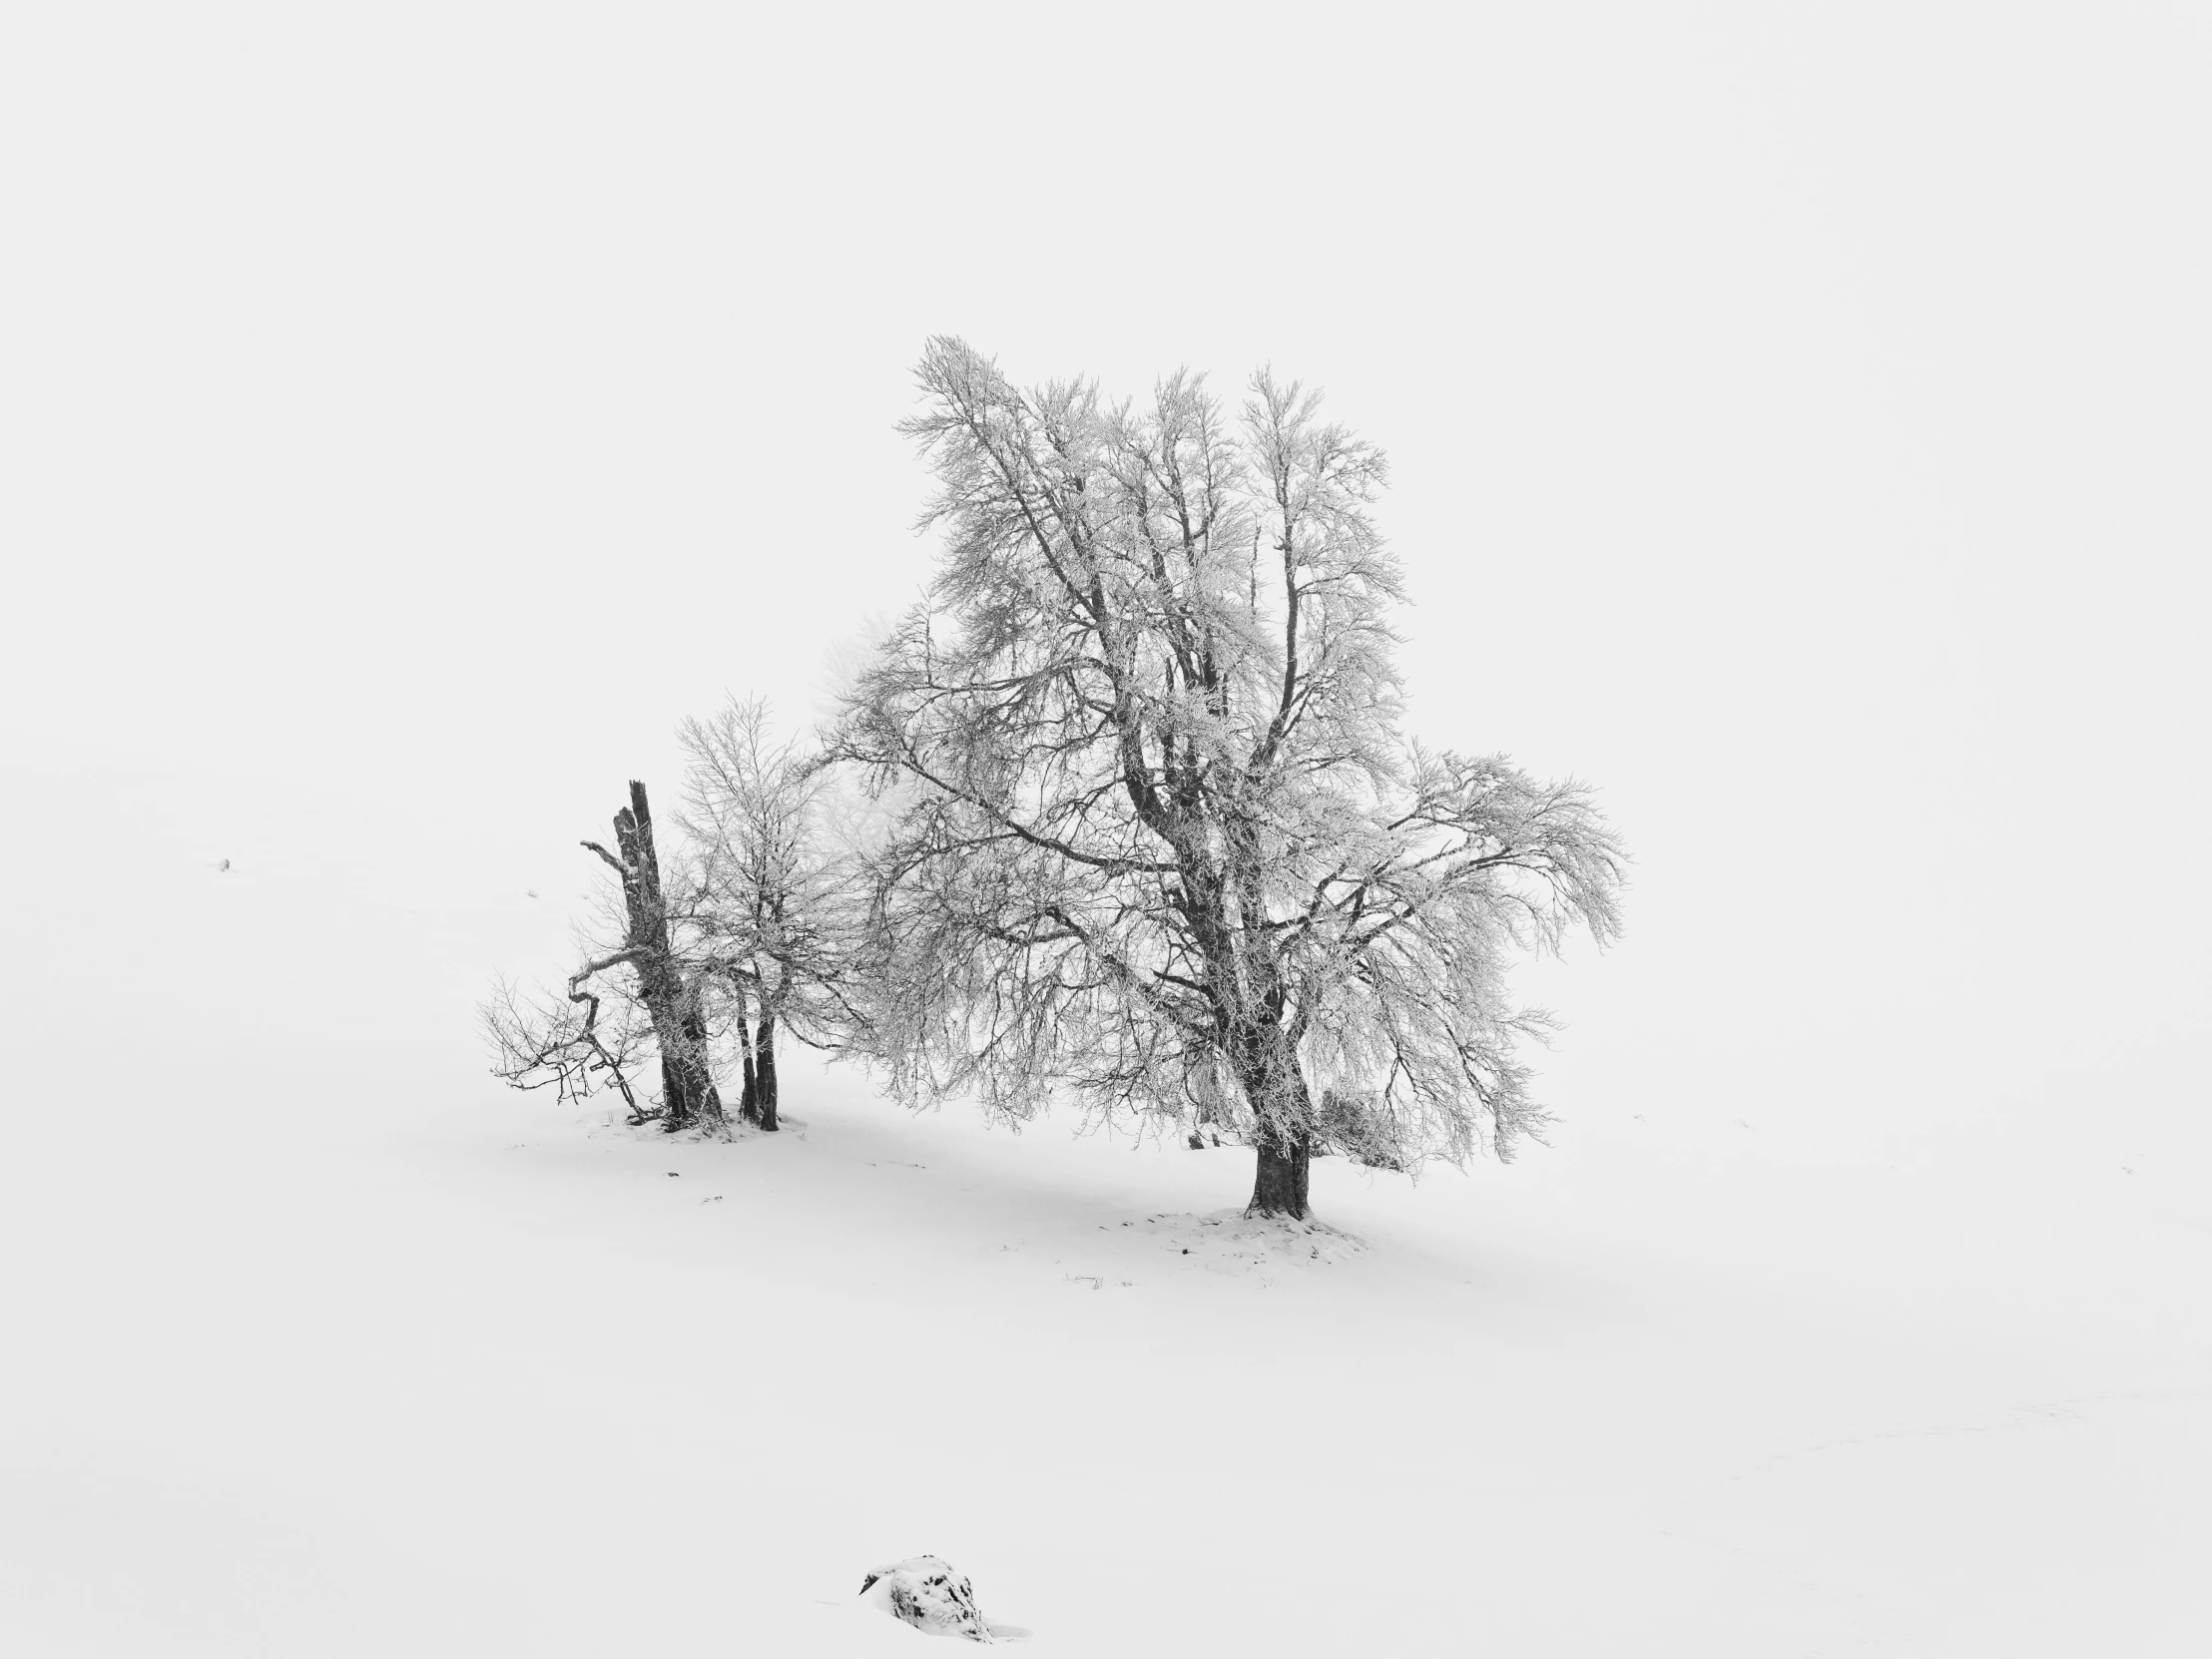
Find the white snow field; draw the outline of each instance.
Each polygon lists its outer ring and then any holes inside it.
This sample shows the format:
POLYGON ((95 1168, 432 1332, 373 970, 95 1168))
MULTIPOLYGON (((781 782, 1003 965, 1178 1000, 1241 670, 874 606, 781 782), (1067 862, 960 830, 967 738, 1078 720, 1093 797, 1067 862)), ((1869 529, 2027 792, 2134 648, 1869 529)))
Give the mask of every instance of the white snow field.
MULTIPOLYGON (((919 1654, 928 1637, 851 1604, 872 1563, 926 1551, 971 1575, 988 1618, 1032 1629, 1036 1654, 1656 1655, 2200 1655, 2212 1623, 2212 1325, 2202 1144, 2110 1117, 2094 1136, 2055 1116, 1872 1138, 1849 1157, 1713 1115, 1661 1078, 1637 1101, 1584 1100, 1552 1150, 1411 1183, 1330 1161, 1316 1168, 1318 1231, 1244 1224, 1247 1153, 983 1128, 967 1111, 913 1119, 847 1072, 791 1067, 788 1132, 721 1143, 673 1141, 483 1079, 465 1016, 484 961, 558 959, 556 919, 513 886, 472 907, 427 830, 255 811, 227 850, 189 827, 224 815, 186 784, 78 777, 66 820, 9 815, 7 867, 82 876, 17 886, 9 992, 43 1014, 10 1036, 0 1436, 0 1653, 27 1655, 919 1654)), ((10 774, 13 800, 58 799, 59 779, 10 774)))

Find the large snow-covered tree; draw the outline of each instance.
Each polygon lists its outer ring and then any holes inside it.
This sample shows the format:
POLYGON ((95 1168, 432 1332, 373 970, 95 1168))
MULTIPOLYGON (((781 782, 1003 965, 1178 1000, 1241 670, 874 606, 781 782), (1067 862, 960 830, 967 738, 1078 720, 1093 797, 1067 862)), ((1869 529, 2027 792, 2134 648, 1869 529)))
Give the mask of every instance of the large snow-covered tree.
POLYGON ((1544 1123, 1516 1046, 1547 1023, 1509 994, 1513 958, 1584 926, 1602 942, 1617 931, 1622 849, 1582 786, 1533 780, 1503 759, 1428 750, 1405 738, 1390 612, 1402 599, 1400 571, 1370 516, 1386 471, 1379 450, 1319 416, 1319 396, 1260 372, 1241 410, 1227 411, 1196 375, 1169 375, 1146 402, 1109 403, 1084 379, 1022 390, 963 340, 937 338, 918 364, 922 411, 906 423, 936 480, 923 523, 945 536, 933 583, 848 687, 834 742, 898 807, 869 858, 875 961, 868 1043, 900 1096, 916 1103, 972 1090, 990 1111, 1020 1119, 1060 1095, 1102 1111, 1212 1116, 1257 1147, 1254 1212, 1305 1216, 1312 1154, 1333 1149, 1396 1167, 1510 1147, 1544 1123))

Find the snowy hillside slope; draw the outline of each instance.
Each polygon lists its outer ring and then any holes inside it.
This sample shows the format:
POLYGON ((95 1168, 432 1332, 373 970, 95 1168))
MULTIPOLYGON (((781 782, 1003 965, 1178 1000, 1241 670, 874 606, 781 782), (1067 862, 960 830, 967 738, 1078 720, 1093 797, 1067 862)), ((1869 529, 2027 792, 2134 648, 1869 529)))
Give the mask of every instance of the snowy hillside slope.
POLYGON ((464 1017, 484 963, 557 946, 558 927, 522 895, 472 904, 423 857, 378 868, 380 826, 328 817, 320 853, 250 846, 226 873, 174 811, 191 791, 118 781, 66 827, 11 828, 13 867, 100 872, 19 890, 10 993, 41 1017, 18 1034, 4 1172, 7 1352, 0 1433, 0 1651, 29 1654, 895 1653, 927 1638, 848 1606, 871 1562, 930 1551, 970 1574, 989 1617, 1036 1630, 1035 1654, 2196 1654, 2212 1621, 2205 1491, 2212 1488, 2212 1233, 2181 1130, 2118 1158, 2074 1138, 1956 1125, 1852 1161, 1814 1161, 1653 1088, 1634 1113, 1593 1100, 1551 1151, 1412 1183, 1330 1160, 1316 1168, 1318 1233, 1239 1220, 1250 1155, 904 1114, 850 1073, 792 1068, 786 1134, 679 1143, 483 1079, 464 1017))

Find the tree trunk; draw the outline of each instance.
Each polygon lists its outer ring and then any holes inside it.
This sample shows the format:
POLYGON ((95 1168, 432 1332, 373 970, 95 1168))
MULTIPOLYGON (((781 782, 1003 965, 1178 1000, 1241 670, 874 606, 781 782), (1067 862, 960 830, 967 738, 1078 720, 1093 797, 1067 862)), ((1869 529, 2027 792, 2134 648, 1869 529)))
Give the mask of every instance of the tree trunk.
MULTIPOLYGON (((1205 1136, 1209 1126, 1217 1122, 1217 1114, 1212 1094, 1215 1085, 1210 1081, 1204 1085, 1205 1092, 1201 1097, 1197 1110, 1196 1125, 1188 1135, 1188 1147, 1193 1150, 1204 1150, 1206 1143, 1205 1136)), ((1220 1145, 1218 1130, 1212 1134, 1215 1147, 1220 1145)))
POLYGON ((1286 1136, 1264 1130, 1257 1139, 1257 1165, 1255 1187, 1247 1215, 1281 1215, 1302 1221, 1309 1215, 1309 1179, 1313 1140, 1307 1133, 1286 1136))
POLYGON ((1304 1221, 1309 1215, 1309 1175, 1313 1146, 1313 1110, 1298 1058, 1279 1023, 1270 1017, 1233 1033, 1231 1056, 1253 1120, 1257 1163, 1255 1185, 1247 1215, 1281 1215, 1304 1221))
POLYGON ((740 1113, 741 1122, 757 1126, 762 1121, 754 1040, 747 1016, 747 1002, 741 989, 738 1002, 736 1025, 742 1051, 743 1080, 740 1113))
POLYGON ((739 1115, 742 1121, 756 1125, 760 1123, 761 1113, 756 1066, 748 1037, 746 1050, 743 1061, 743 1080, 739 1115))
POLYGON ((630 948, 638 952, 634 966, 662 1056, 664 1128, 667 1132, 724 1121, 724 1109, 706 1062, 706 1029, 695 986, 687 986, 672 953, 665 904, 645 785, 630 781, 631 806, 617 814, 614 822, 621 858, 630 948))
POLYGON ((755 1063, 758 1081, 758 1122, 763 1131, 776 1132, 780 1127, 778 1109, 778 1076, 774 1043, 775 1015, 765 1009, 756 1031, 754 1047, 757 1057, 755 1063))

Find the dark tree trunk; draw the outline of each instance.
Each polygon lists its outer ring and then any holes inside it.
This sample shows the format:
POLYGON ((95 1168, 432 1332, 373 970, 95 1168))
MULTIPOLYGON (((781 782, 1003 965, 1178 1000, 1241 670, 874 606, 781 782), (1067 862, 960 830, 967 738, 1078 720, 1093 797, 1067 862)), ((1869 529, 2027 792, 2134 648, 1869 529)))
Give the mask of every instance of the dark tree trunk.
POLYGON ((694 986, 687 986, 671 949, 665 901, 645 785, 630 782, 631 805, 615 816, 629 933, 627 946, 636 952, 634 967, 662 1056, 664 1129, 670 1132, 724 1121, 723 1106, 706 1062, 706 1027, 694 986))
POLYGON ((741 989, 739 994, 736 1024, 742 1052, 743 1082, 739 1116, 744 1123, 758 1126, 762 1120, 755 1048, 745 995, 741 989))
POLYGON ((672 1132, 682 1127, 725 1123, 725 1111, 706 1058, 708 1031, 695 994, 683 1000, 677 1024, 681 1045, 672 1058, 664 1044, 663 1057, 664 1099, 672 1103, 664 1128, 672 1132), (683 1100, 681 1120, 673 1102, 683 1100))
POLYGON ((1255 1186, 1248 1215, 1281 1215, 1304 1221, 1309 1213, 1309 1177, 1313 1138, 1304 1132, 1289 1136, 1263 1130, 1256 1142, 1258 1155, 1255 1186))
MULTIPOLYGON (((1202 1098, 1197 1111, 1197 1126, 1188 1135, 1188 1147, 1194 1150, 1204 1150, 1206 1143, 1205 1136, 1209 1126, 1216 1122, 1217 1114, 1211 1098, 1202 1098)), ((1219 1131, 1213 1131, 1213 1145, 1220 1146, 1219 1131)))
POLYGON ((778 1095, 778 1076, 774 1043, 775 1015, 765 1010, 757 1028, 754 1045, 756 1057, 755 1064, 758 1083, 758 1121, 762 1130, 773 1132, 779 1130, 778 1095))
POLYGON ((1312 1104, 1294 1047, 1273 1011, 1256 1023, 1231 1028, 1230 1054, 1254 1121, 1253 1138, 1257 1153, 1256 1180, 1248 1215, 1281 1215, 1304 1221, 1309 1215, 1309 1173, 1314 1144, 1312 1104))

